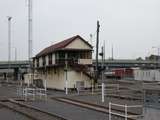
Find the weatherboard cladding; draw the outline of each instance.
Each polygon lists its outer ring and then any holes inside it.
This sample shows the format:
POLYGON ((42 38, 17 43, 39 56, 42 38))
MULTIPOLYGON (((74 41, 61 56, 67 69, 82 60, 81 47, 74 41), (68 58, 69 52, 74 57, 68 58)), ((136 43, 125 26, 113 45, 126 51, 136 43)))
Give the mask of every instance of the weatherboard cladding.
POLYGON ((74 36, 70 38, 55 44, 48 47, 44 49, 35 56, 38 57, 46 55, 50 53, 52 53, 58 50, 62 50, 63 49, 69 44, 78 38, 85 42, 87 44, 92 48, 92 46, 80 36, 79 35, 75 35, 77 36, 74 36))

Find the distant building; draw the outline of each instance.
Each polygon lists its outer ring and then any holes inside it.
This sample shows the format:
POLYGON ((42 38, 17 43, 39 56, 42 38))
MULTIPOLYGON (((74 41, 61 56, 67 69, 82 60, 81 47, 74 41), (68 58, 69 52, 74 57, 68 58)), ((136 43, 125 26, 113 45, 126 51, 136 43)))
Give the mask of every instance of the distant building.
POLYGON ((158 69, 135 69, 134 72, 134 78, 135 80, 148 81, 160 81, 160 70, 158 69))
POLYGON ((149 55, 151 56, 144 58, 147 60, 155 61, 159 61, 160 60, 160 56, 156 55, 149 55))
POLYGON ((72 37, 56 44, 50 46, 44 49, 40 52, 33 58, 35 73, 38 73, 40 79, 47 80, 47 88, 57 89, 64 90, 65 88, 65 81, 67 77, 68 83, 68 88, 74 88, 78 85, 84 85, 84 87, 91 87, 92 79, 92 75, 91 77, 90 72, 92 64, 92 47, 88 42, 84 40, 81 36, 77 35, 77 36, 72 37))

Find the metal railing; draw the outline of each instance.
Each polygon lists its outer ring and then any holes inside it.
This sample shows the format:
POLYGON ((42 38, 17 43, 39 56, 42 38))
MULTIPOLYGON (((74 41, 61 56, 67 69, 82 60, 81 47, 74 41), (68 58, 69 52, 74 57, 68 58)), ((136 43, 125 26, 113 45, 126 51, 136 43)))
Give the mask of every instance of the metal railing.
POLYGON ((142 108, 143 111, 143 106, 141 105, 131 105, 129 106, 125 104, 126 105, 116 104, 109 102, 109 120, 110 120, 113 118, 110 116, 114 115, 122 117, 124 117, 125 120, 128 120, 128 118, 136 118, 144 116, 142 115, 129 115, 128 112, 128 108, 142 108), (112 110, 112 106, 114 106, 124 108, 124 114, 120 112, 113 112, 112 110))
POLYGON ((23 97, 25 100, 26 102, 30 97, 33 101, 34 100, 38 97, 39 99, 42 99, 42 96, 44 96, 46 101, 47 99, 47 94, 46 81, 45 82, 45 87, 44 88, 42 87, 30 87, 29 85, 27 86, 19 85, 17 88, 17 95, 23 97))
POLYGON ((96 85, 95 88, 92 84, 91 89, 92 90, 88 90, 88 88, 86 91, 85 86, 80 86, 76 87, 78 95, 81 93, 79 92, 91 92, 91 94, 100 94, 102 98, 102 102, 104 102, 105 98, 105 97, 107 94, 108 96, 107 91, 111 91, 116 90, 114 91, 119 91, 119 84, 106 84, 102 83, 101 85, 96 85))

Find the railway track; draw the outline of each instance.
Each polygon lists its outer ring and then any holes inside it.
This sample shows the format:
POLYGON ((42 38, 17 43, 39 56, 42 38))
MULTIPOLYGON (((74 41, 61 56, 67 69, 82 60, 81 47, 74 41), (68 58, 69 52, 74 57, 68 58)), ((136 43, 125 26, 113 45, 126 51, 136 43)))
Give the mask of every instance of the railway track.
POLYGON ((12 99, 7 99, 9 100, 4 100, 0 102, 0 106, 1 105, 5 107, 15 111, 28 117, 29 118, 33 119, 34 120, 68 120, 66 119, 61 116, 55 114, 40 110, 41 109, 28 105, 24 104, 20 102, 16 101, 12 99))
MULTIPOLYGON (((54 100, 67 103, 70 104, 81 107, 93 110, 104 113, 109 114, 109 108, 104 106, 99 105, 86 102, 72 99, 68 98, 60 97, 56 98, 51 98, 54 100)), ((124 115, 124 111, 122 110, 120 110, 112 108, 112 111, 120 115, 112 114, 117 117, 124 118, 123 113, 124 115)), ((128 112, 128 116, 134 116, 138 115, 136 116, 140 116, 142 117, 141 115, 130 112, 128 112)), ((136 120, 136 118, 132 118, 128 117, 128 120, 136 120)))

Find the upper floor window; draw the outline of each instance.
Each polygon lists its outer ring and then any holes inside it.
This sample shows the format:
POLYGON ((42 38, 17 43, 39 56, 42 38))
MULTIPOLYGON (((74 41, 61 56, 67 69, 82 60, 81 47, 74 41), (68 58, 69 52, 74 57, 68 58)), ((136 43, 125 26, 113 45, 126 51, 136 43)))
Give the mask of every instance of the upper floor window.
POLYGON ((46 60, 44 55, 42 58, 42 63, 44 67, 46 64, 46 60))
POLYGON ((48 55, 49 65, 53 64, 52 63, 52 54, 50 54, 48 55))
POLYGON ((63 52, 59 52, 59 59, 65 59, 65 53, 63 52))
POLYGON ((37 58, 36 61, 36 66, 39 67, 39 58, 37 58))

